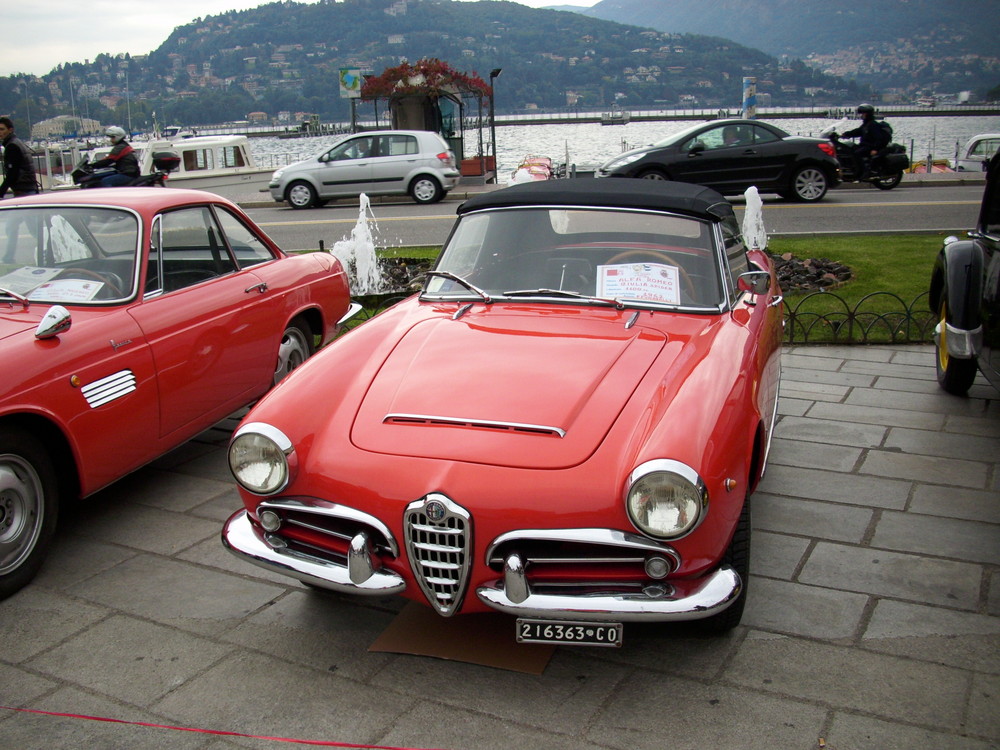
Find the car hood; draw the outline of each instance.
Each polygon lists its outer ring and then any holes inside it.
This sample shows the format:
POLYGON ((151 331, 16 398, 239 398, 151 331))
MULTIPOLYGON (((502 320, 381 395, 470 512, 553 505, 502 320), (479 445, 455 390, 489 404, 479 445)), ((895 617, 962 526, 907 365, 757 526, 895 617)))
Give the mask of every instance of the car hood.
POLYGON ((29 333, 33 336, 42 318, 48 310, 48 306, 33 305, 27 310, 22 310, 20 303, 14 303, 14 309, 10 308, 7 303, 3 301, 0 313, 0 340, 5 340, 18 334, 29 333))
POLYGON ((584 462, 600 445, 637 387, 654 366, 659 373, 679 359, 684 346, 658 330, 626 326, 619 315, 597 321, 585 314, 521 314, 494 310, 455 321, 449 317, 423 320, 407 330, 374 373, 354 416, 350 439, 357 447, 371 452, 527 468, 565 468, 584 462))

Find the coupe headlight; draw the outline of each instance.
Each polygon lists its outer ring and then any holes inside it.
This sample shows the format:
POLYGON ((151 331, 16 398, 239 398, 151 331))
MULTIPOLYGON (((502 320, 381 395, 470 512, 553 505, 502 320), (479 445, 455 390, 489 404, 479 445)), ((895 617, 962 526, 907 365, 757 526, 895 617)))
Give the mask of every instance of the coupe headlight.
POLYGON ((285 169, 279 169, 273 173, 271 178, 271 182, 278 182, 281 178, 285 169))
POLYGON ((230 469, 238 483, 249 492, 259 495, 271 495, 281 491, 288 485, 291 475, 289 456, 292 452, 292 444, 286 436, 274 427, 261 423, 248 423, 239 429, 230 443, 228 456, 230 469))
POLYGON ((635 469, 630 476, 625 500, 629 516, 634 525, 643 533, 659 539, 676 539, 689 533, 700 523, 708 507, 708 494, 704 483, 696 472, 686 465, 676 461, 662 459, 649 462, 635 469))

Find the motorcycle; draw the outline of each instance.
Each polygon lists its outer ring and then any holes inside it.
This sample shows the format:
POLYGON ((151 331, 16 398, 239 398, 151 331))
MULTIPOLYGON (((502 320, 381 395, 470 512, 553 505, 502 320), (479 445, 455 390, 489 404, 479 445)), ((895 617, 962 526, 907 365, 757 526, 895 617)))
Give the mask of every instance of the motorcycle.
MULTIPOLYGON (((179 157, 171 152, 162 152, 153 154, 153 169, 149 174, 136 176, 132 181, 121 186, 156 187, 165 187, 169 173, 179 165, 179 157)), ((95 168, 86 155, 74 168, 71 173, 72 182, 84 189, 101 187, 101 182, 103 178, 116 173, 113 167, 95 168)))
POLYGON ((904 171, 910 167, 910 160, 903 145, 896 143, 891 143, 870 160, 868 176, 863 180, 855 173, 853 151, 856 144, 840 141, 837 131, 838 124, 821 132, 822 136, 828 138, 834 145, 836 155, 841 165, 842 182, 867 182, 882 190, 890 190, 899 185, 902 180, 904 171))

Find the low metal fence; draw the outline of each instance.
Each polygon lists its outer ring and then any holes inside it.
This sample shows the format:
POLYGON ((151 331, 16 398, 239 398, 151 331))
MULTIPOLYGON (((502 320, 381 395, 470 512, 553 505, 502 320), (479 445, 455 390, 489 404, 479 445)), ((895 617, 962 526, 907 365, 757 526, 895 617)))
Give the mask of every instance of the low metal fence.
POLYGON ((786 302, 784 342, 790 344, 851 344, 922 343, 931 341, 937 318, 928 306, 928 293, 924 292, 908 303, 891 292, 876 292, 865 296, 853 304, 833 291, 818 291, 786 302))

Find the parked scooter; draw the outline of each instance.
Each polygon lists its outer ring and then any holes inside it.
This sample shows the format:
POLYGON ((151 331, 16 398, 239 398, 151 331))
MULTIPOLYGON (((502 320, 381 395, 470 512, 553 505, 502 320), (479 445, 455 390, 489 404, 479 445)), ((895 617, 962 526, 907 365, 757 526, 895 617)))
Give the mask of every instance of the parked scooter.
MULTIPOLYGON (((890 190, 899 185, 902 180, 904 171, 910 167, 910 161, 904 146, 897 143, 891 143, 871 158, 869 175, 863 180, 882 190, 890 190)), ((842 127, 839 123, 821 131, 821 136, 828 138, 834 143, 837 157, 841 165, 842 182, 862 182, 855 173, 853 151, 855 144, 848 142, 840 142, 837 127, 845 128, 847 124, 845 120, 842 127)))
MULTIPOLYGON (((138 176, 124 186, 153 187, 165 187, 169 173, 179 165, 179 158, 174 152, 161 152, 153 155, 153 170, 148 174, 138 176)), ((86 155, 71 172, 71 179, 82 189, 101 187, 101 180, 117 171, 112 167, 95 168, 86 155)))

